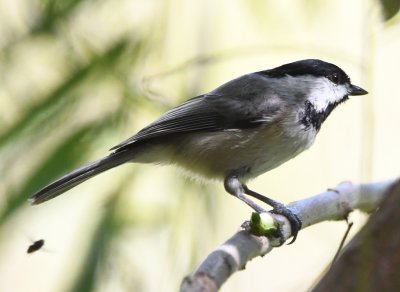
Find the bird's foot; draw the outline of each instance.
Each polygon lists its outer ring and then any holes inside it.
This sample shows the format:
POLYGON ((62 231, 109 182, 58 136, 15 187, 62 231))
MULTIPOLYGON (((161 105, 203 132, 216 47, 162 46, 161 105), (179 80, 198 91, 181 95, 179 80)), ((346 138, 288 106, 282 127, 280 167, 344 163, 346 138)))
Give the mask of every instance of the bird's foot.
MULTIPOLYGON (((296 240, 298 233, 302 226, 302 223, 298 216, 285 206, 281 203, 277 203, 274 207, 274 208, 271 212, 271 213, 279 215, 281 215, 287 218, 290 223, 291 227, 291 232, 293 239, 288 243, 291 244, 296 240)), ((281 244, 283 244, 284 240, 283 231, 281 226, 278 226, 278 228, 276 232, 276 237, 280 238, 281 240, 281 244)))

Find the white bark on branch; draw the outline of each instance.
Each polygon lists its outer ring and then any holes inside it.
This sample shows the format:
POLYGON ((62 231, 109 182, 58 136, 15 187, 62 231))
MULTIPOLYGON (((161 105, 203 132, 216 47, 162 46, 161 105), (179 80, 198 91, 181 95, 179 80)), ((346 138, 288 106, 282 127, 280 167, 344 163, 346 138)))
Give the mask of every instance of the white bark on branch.
MULTIPOLYGON (((255 257, 264 255, 276 247, 280 245, 279 240, 265 237, 252 235, 247 230, 240 230, 224 243, 208 255, 207 257, 191 275, 186 277, 183 281, 180 290, 182 292, 195 292, 199 291, 206 292, 217 291, 226 280, 235 272, 245 267, 246 263, 255 257)), ((369 213, 376 209, 384 194, 394 182, 394 180, 390 180, 381 182, 355 185, 349 182, 343 182, 336 187, 320 194, 301 200, 290 203, 286 206, 291 210, 299 217, 302 222, 302 229, 323 221, 334 220, 342 220, 346 218, 350 212, 356 209, 369 213)), ((286 218, 280 215, 270 214, 282 224, 283 234, 285 240, 291 236, 290 224, 286 218)))

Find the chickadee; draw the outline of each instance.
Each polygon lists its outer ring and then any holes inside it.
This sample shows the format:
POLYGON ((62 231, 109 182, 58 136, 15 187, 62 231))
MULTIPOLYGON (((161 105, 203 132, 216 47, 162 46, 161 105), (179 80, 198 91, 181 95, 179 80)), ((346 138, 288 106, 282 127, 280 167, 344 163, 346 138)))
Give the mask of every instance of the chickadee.
POLYGON ((257 212, 265 212, 265 210, 245 195, 251 196, 273 207, 273 212, 286 216, 291 222, 293 241, 301 227, 301 222, 295 214, 280 203, 255 192, 249 189, 246 184, 248 180, 279 166, 311 146, 322 124, 336 106, 347 100, 350 95, 366 95, 367 91, 352 84, 347 74, 336 65, 315 59, 307 59, 283 65, 276 68, 244 75, 228 82, 208 93, 190 99, 167 112, 158 119, 128 139, 112 148, 112 152, 106 157, 88 164, 69 173, 35 193, 31 198, 32 204, 38 204, 57 196, 98 174, 127 162, 167 164, 175 164, 196 175, 211 179, 222 180, 227 192, 243 201, 257 212))

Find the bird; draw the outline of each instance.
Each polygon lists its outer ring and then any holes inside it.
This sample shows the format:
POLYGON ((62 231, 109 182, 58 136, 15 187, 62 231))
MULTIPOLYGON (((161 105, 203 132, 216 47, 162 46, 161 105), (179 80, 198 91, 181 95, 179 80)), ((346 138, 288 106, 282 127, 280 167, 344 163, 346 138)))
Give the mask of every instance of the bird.
POLYGON ((174 165, 184 169, 194 176, 223 182, 226 191, 245 203, 258 213, 266 211, 250 197, 260 200, 273 208, 272 212, 286 216, 290 223, 293 243, 302 224, 298 216, 280 202, 249 189, 247 185, 248 181, 279 166, 309 148, 313 143, 323 123, 337 106, 348 100, 350 96, 364 95, 369 93, 360 87, 352 84, 348 75, 337 65, 317 59, 306 59, 285 64, 274 68, 243 75, 225 83, 210 92, 194 97, 173 108, 132 136, 110 149, 111 153, 103 158, 85 165, 63 176, 34 193, 30 199, 32 204, 40 204, 63 193, 100 173, 128 162, 174 165))

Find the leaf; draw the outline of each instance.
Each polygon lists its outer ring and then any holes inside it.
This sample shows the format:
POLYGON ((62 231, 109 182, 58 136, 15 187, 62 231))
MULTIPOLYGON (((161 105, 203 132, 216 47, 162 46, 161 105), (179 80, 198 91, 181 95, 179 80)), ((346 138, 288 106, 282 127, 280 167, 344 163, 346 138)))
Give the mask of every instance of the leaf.
MULTIPOLYGON (((120 191, 125 187, 123 186, 113 193, 102 212, 101 217, 97 225, 94 233, 90 238, 91 243, 89 249, 85 255, 84 263, 78 277, 73 284, 71 291, 96 291, 95 287, 107 280, 111 273, 116 272, 121 273, 121 268, 117 265, 120 254, 112 251, 113 244, 124 229, 124 223, 119 220, 118 200, 120 191)), ((129 276, 133 277, 129 281, 130 285, 127 291, 143 291, 138 287, 141 279, 134 279, 138 281, 131 281, 135 278, 134 274, 129 276)), ((126 260, 124 257, 124 264, 126 260)))
POLYGON ((91 238, 90 248, 87 253, 84 262, 83 270, 79 272, 79 277, 75 282, 71 291, 95 291, 94 287, 97 283, 98 271, 102 263, 107 259, 106 255, 113 239, 113 235, 116 231, 113 227, 115 208, 115 200, 116 196, 113 196, 113 200, 109 203, 98 224, 94 234, 91 238))
POLYGON ((43 10, 38 21, 33 30, 32 34, 48 32, 51 32, 54 28, 56 24, 65 19, 77 9, 83 0, 65 0, 61 1, 53 0, 47 0, 43 2, 43 10))
POLYGON ((34 121, 46 112, 55 106, 70 92, 84 81, 85 79, 91 72, 100 67, 104 69, 113 64, 116 60, 124 51, 127 45, 127 41, 121 40, 113 45, 110 49, 100 56, 94 58, 87 65, 80 68, 71 73, 70 77, 66 79, 63 83, 47 96, 37 103, 28 108, 18 121, 4 132, 0 134, 0 148, 23 132, 34 121))
POLYGON ((398 12, 400 9, 400 0, 381 0, 379 1, 381 6, 383 16, 385 21, 387 21, 394 17, 398 12))
POLYGON ((33 172, 32 176, 24 182, 21 182, 20 188, 12 194, 9 194, 4 208, 0 213, 0 222, 7 219, 12 214, 21 206, 27 204, 27 198, 34 192, 56 178, 78 166, 86 155, 89 148, 87 141, 93 142, 100 132, 106 130, 107 128, 111 128, 112 123, 109 122, 115 117, 111 115, 99 122, 90 124, 83 127, 79 128, 65 139, 61 145, 51 153, 47 157, 43 159, 41 164, 33 172))

